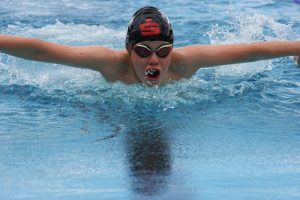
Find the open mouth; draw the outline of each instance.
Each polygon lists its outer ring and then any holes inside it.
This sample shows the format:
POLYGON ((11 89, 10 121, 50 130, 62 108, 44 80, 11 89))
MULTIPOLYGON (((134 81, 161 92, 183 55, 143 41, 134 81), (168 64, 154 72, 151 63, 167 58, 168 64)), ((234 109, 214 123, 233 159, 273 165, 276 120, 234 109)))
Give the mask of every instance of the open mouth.
POLYGON ((160 70, 155 68, 150 68, 146 70, 145 74, 147 79, 150 80, 156 80, 158 79, 160 74, 160 70))

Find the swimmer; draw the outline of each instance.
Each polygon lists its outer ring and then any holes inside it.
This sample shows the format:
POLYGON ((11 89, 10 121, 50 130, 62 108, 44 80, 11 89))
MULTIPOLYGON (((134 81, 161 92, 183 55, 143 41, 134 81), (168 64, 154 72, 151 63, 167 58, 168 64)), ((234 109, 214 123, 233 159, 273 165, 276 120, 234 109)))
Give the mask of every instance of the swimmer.
POLYGON ((130 84, 139 83, 149 86, 166 84, 168 82, 190 77, 200 68, 245 62, 249 62, 286 56, 293 56, 298 64, 300 64, 300 41, 278 41, 260 42, 245 44, 207 45, 195 45, 176 48, 173 45, 174 41, 173 30, 169 20, 163 12, 154 7, 143 7, 134 14, 129 24, 125 43, 126 49, 122 50, 114 50, 100 46, 89 46, 83 47, 67 46, 48 42, 37 39, 6 35, 0 35, 0 52, 26 59, 37 61, 61 64, 76 67, 90 69, 100 72, 105 79, 112 82, 119 81, 130 84))

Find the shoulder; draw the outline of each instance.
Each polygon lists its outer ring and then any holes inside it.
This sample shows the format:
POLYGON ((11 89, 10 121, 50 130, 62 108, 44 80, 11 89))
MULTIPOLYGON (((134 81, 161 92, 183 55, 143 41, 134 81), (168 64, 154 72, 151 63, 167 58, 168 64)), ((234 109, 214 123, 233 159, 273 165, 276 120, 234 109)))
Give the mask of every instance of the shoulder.
POLYGON ((201 66, 200 62, 203 58, 205 54, 200 52, 204 52, 204 50, 203 46, 199 45, 195 46, 187 46, 173 49, 171 66, 171 70, 173 73, 181 78, 188 78, 192 76, 201 66), (195 60, 198 60, 198 63, 195 62, 195 60))
POLYGON ((125 50, 115 50, 111 52, 111 54, 107 56, 110 57, 110 61, 108 65, 100 70, 101 74, 103 75, 106 80, 111 81, 122 81, 124 74, 126 74, 130 66, 130 58, 128 52, 125 50))

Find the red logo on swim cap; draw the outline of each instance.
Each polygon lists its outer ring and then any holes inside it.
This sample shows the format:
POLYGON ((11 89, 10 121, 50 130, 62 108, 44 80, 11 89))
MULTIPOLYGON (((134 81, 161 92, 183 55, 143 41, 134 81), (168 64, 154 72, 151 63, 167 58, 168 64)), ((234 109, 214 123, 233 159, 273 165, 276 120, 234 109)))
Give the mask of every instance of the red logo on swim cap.
POLYGON ((152 21, 152 18, 147 18, 145 23, 139 25, 139 27, 141 31, 141 35, 144 36, 156 36, 160 34, 160 30, 159 25, 158 23, 152 21))

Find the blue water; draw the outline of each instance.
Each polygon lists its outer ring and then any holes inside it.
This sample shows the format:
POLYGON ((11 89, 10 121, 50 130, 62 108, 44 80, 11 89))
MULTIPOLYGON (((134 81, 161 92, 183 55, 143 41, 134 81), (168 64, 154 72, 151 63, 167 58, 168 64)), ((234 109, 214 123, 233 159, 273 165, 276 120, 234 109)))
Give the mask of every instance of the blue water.
MULTIPOLYGON (((4 200, 101 199, 147 199, 169 199, 260 200, 280 199, 291 200, 300 199, 300 69, 289 57, 272 60, 202 69, 189 80, 184 80, 159 88, 147 88, 140 85, 128 85, 106 82, 101 75, 95 72, 58 65, 28 61, 0 54, 0 199, 4 200)), ((250 42, 268 40, 300 39, 299 5, 292 0, 202 1, 191 0, 139 1, 54 0, 50 1, 32 0, 1 0, 0 5, 0 33, 33 37, 69 45, 101 45, 116 49, 123 49, 128 21, 135 10, 144 5, 154 5, 160 7, 169 17, 174 26, 176 47, 198 43, 205 44, 216 44, 250 42)))

